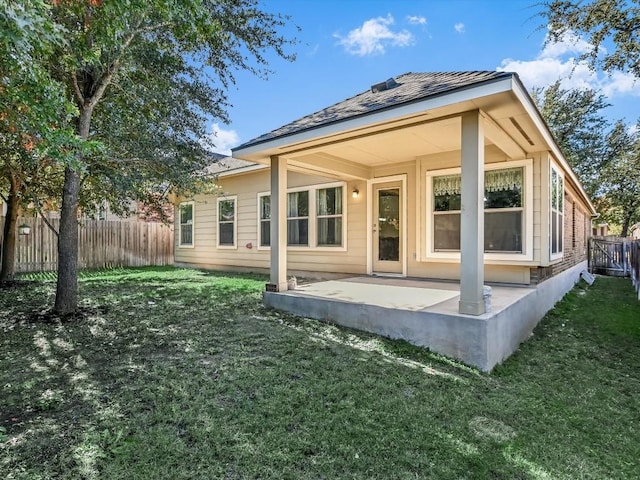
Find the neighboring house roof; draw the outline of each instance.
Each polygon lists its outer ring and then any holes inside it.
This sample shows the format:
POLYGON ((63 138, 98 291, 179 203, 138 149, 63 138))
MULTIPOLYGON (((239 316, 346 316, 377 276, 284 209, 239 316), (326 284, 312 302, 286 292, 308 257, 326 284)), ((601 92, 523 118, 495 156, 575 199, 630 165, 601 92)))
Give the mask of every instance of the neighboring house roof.
POLYGON ((247 142, 233 149, 238 150, 280 137, 323 126, 375 112, 423 100, 428 97, 432 97, 481 84, 514 76, 514 73, 489 71, 472 71, 468 72, 451 72, 407 73, 374 85, 368 90, 319 111, 306 116, 247 142))
POLYGON ((209 174, 218 175, 256 165, 255 162, 247 161, 216 153, 212 153, 212 161, 205 169, 206 173, 209 174))

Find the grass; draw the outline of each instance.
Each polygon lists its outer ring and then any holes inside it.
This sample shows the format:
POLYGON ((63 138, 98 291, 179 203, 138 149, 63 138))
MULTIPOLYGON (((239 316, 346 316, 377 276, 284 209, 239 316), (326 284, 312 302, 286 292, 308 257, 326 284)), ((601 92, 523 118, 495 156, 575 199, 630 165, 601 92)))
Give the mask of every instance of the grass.
POLYGON ((599 277, 592 287, 578 286, 541 322, 534 335, 515 355, 488 375, 413 346, 265 309, 260 302, 265 278, 166 268, 150 268, 83 273, 80 286, 84 317, 50 322, 42 314, 52 303, 55 285, 51 276, 32 276, 29 283, 0 291, 0 471, 5 479, 345 479, 576 479, 637 478, 640 472, 640 307, 628 280, 599 277))

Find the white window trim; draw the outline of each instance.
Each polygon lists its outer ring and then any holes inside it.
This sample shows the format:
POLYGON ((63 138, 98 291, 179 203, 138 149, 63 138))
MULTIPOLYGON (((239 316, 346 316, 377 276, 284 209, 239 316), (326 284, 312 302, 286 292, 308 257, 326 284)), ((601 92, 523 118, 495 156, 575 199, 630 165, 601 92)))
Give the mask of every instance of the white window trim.
MULTIPOLYGON (((485 262, 489 263, 493 261, 501 262, 506 261, 516 262, 527 261, 533 261, 533 245, 534 241, 533 222, 533 159, 525 159, 516 161, 485 164, 485 171, 513 168, 524 167, 524 195, 523 222, 524 226, 523 243, 523 253, 496 253, 484 252, 485 262)), ((461 167, 426 171, 426 247, 423 261, 454 260, 460 261, 460 252, 434 252, 433 231, 433 177, 454 174, 461 174, 461 167)))
POLYGON ((237 231, 238 219, 237 196, 233 195, 226 195, 224 196, 217 197, 216 206, 215 222, 216 226, 216 244, 218 249, 238 249, 238 244, 237 231), (220 202, 225 201, 233 201, 234 207, 234 220, 233 225, 234 245, 220 245, 220 230, 219 226, 220 224, 219 220, 220 202))
POLYGON ((178 248, 195 248, 195 201, 179 202, 178 209, 178 248), (192 240, 191 244, 182 244, 182 230, 181 207, 184 205, 192 205, 192 221, 191 225, 192 231, 192 240))
MULTIPOLYGON (((308 187, 297 187, 295 188, 287 189, 287 201, 285 210, 288 211, 288 195, 292 193, 308 191, 308 205, 309 215, 306 217, 291 217, 291 220, 307 219, 308 225, 308 245, 303 245, 299 244, 293 245, 287 245, 287 248, 293 250, 299 249, 304 250, 308 250, 314 244, 315 234, 315 226, 313 221, 315 213, 315 191, 308 187)), ((288 235, 288 220, 290 219, 287 214, 286 223, 287 221, 287 241, 288 235)))
POLYGON ((564 231, 565 207, 564 189, 565 177, 561 168, 556 165, 553 161, 550 162, 549 177, 549 255, 550 261, 556 261, 562 259, 564 255, 565 232, 564 231), (553 186, 552 183, 553 173, 554 169, 560 179, 562 179, 562 190, 560 193, 562 200, 562 211, 560 211, 562 218, 559 228, 562 233, 562 240, 558 253, 552 253, 552 245, 553 241, 552 236, 552 227, 553 207, 552 190, 553 186))
MULTIPOLYGON (((261 233, 262 229, 261 208, 261 199, 264 197, 270 197, 270 192, 259 192, 257 195, 257 250, 270 250, 270 246, 265 246, 261 245, 261 233)), ((271 219, 269 219, 269 224, 270 226, 271 219)))
MULTIPOLYGON (((287 251, 311 251, 330 252, 347 251, 347 186, 346 182, 332 182, 330 183, 318 184, 291 188, 287 189, 287 194, 302 191, 309 191, 309 215, 308 219, 309 223, 308 227, 309 245, 287 245, 287 251), (342 187, 342 193, 343 199, 342 203, 343 209, 342 217, 343 221, 342 238, 342 245, 338 246, 317 246, 317 220, 318 218, 316 206, 317 200, 317 190, 319 190, 336 187, 342 187)), ((270 251, 270 246, 260 246, 261 223, 260 216, 260 198, 264 196, 270 196, 270 191, 265 191, 257 193, 257 236, 258 250, 270 251)))
POLYGON ((316 250, 329 251, 345 251, 346 247, 347 217, 346 213, 348 196, 347 195, 347 187, 345 182, 334 182, 334 183, 315 186, 313 194, 314 200, 313 220, 314 226, 314 234, 313 239, 316 250), (340 245, 317 245, 318 238, 317 235, 318 218, 338 218, 338 217, 342 218, 342 239, 340 245), (317 210, 317 194, 318 190, 336 188, 341 186, 342 190, 342 214, 338 215, 318 215, 317 210))

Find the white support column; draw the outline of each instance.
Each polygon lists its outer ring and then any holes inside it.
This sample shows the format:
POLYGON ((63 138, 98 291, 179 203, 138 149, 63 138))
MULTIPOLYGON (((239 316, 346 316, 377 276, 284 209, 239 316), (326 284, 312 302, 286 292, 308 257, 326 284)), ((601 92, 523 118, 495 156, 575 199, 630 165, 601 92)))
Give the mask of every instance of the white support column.
POLYGON ((461 184, 461 260, 459 313, 478 315, 485 313, 483 294, 484 278, 484 143, 483 120, 478 111, 463 113, 461 133, 462 137, 461 184))
POLYGON ((271 189, 270 200, 271 204, 270 241, 270 275, 271 289, 277 291, 287 291, 287 159, 272 155, 270 172, 271 178, 271 189))

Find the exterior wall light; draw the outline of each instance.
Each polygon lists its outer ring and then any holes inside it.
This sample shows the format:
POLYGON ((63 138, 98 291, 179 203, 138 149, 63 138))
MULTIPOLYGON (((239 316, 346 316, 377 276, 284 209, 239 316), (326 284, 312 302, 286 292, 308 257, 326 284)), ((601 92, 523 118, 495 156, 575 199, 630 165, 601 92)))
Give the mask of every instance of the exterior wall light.
POLYGON ((18 226, 18 234, 21 235, 29 235, 30 233, 31 228, 29 225, 25 224, 22 224, 18 226))
POLYGON ((358 198, 359 194, 359 190, 356 188, 354 188, 352 192, 352 196, 354 199, 358 198))

